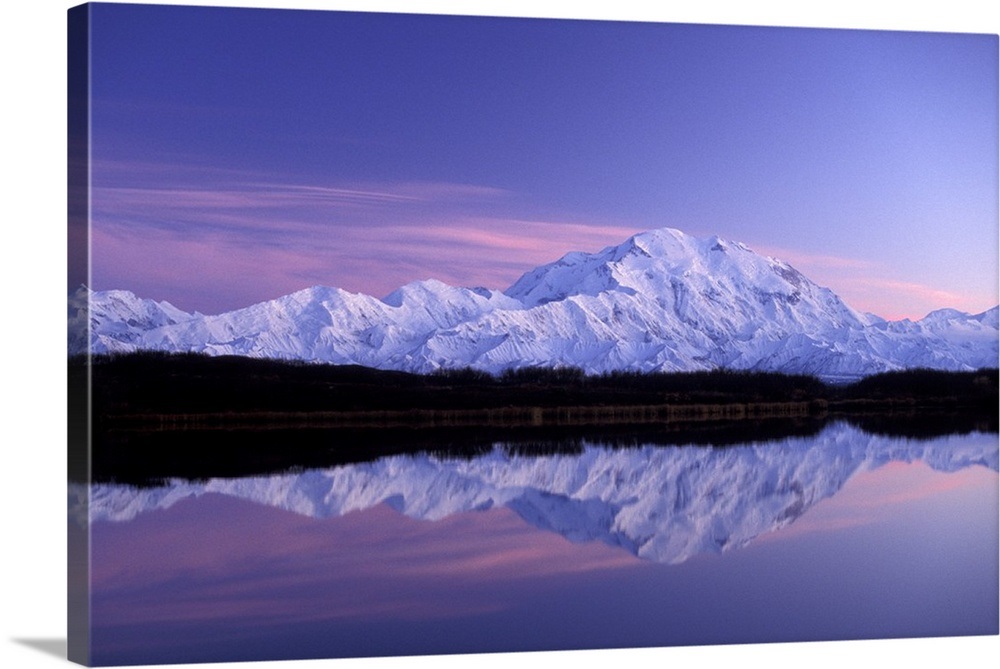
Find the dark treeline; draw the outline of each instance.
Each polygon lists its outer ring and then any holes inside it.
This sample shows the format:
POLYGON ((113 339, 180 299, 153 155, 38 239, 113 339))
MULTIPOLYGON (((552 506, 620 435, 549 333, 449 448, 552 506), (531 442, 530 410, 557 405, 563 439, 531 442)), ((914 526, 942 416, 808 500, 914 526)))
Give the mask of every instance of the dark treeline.
MULTIPOLYGON (((468 458, 503 442, 513 451, 533 454, 577 452, 585 441, 613 447, 679 444, 724 445, 815 434, 832 418, 845 419, 872 433, 922 438, 957 432, 997 431, 998 370, 954 373, 918 370, 877 375, 847 386, 828 385, 813 377, 753 372, 623 373, 589 376, 577 370, 523 369, 496 375, 466 369, 421 375, 366 368, 190 354, 140 353, 94 357, 90 366, 92 395, 91 474, 94 480, 146 484, 170 477, 242 476, 367 461, 387 455, 423 452, 468 458)), ((71 392, 82 393, 87 386, 87 360, 75 357, 69 365, 71 392)), ((84 480, 86 467, 70 467, 73 480, 84 480)))
MULTIPOLYGON (((97 415, 210 413, 217 412, 344 412, 420 410, 470 410, 503 407, 569 407, 811 402, 816 409, 841 408, 856 412, 887 407, 928 406, 997 411, 998 377, 996 368, 969 372, 948 372, 920 369, 874 375, 848 385, 830 385, 812 376, 724 370, 682 373, 617 372, 589 376, 576 369, 518 369, 495 376, 475 370, 445 371, 424 375, 359 367, 257 359, 242 357, 146 352, 93 357, 92 384, 94 408, 97 415)), ((71 381, 87 372, 84 358, 70 360, 71 381)))

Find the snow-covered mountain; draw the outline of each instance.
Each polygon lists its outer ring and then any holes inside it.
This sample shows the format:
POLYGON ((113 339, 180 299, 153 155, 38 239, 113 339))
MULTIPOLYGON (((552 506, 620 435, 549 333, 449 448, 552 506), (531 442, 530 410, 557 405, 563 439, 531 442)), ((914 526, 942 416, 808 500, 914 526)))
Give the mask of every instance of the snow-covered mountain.
MULTIPOLYGON (((334 288, 315 287, 239 310, 212 316, 184 313, 168 303, 141 299, 125 291, 80 292, 74 300, 90 300, 90 345, 93 353, 145 349, 307 360, 424 372, 442 368, 472 367, 492 372, 527 366, 571 366, 593 373, 622 369, 676 371, 725 368, 809 373, 827 377, 851 377, 909 367, 963 370, 998 366, 998 308, 974 316, 951 310, 936 311, 921 321, 890 322, 854 311, 829 289, 820 287, 786 263, 754 253, 744 245, 716 238, 696 239, 672 228, 644 232, 597 253, 571 252, 558 261, 529 271, 504 292, 478 288, 457 288, 432 280, 411 283, 381 299, 334 288)), ((86 339, 71 306, 70 351, 81 352, 86 339)))
POLYGON ((81 288, 71 295, 69 303, 69 348, 71 354, 85 351, 85 344, 87 340, 87 324, 85 319, 89 314, 91 348, 93 352, 126 351, 148 348, 144 340, 144 335, 154 329, 194 319, 202 315, 184 312, 169 303, 139 298, 129 291, 117 290, 94 292, 81 288))
MULTIPOLYGON (((386 457, 373 462, 280 475, 200 482, 176 481, 164 487, 139 489, 124 485, 104 484, 90 486, 89 517, 92 522, 127 521, 151 510, 167 508, 181 500, 209 493, 228 495, 316 518, 334 517, 385 503, 413 519, 435 520, 461 512, 507 507, 538 528, 560 534, 573 541, 602 541, 654 562, 680 563, 700 553, 716 553, 743 546, 756 537, 787 526, 821 500, 833 496, 852 475, 893 462, 921 462, 943 473, 977 465, 998 471, 998 446, 995 435, 982 434, 913 441, 868 434, 838 422, 813 437, 721 447, 684 446, 613 449, 590 444, 580 454, 539 456, 520 455, 498 445, 492 452, 472 459, 445 459, 426 454, 386 457)), ((70 512, 82 524, 88 520, 87 488, 77 485, 70 487, 70 512)))

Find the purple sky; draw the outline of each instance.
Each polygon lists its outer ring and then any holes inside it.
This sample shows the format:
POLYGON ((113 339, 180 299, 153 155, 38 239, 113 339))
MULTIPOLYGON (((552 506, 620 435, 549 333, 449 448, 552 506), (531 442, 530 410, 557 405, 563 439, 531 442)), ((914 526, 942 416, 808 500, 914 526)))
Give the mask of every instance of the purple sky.
POLYGON ((997 304, 997 37, 978 35, 285 11, 97 5, 93 15, 93 288, 123 288, 205 314, 225 311, 320 283, 380 296, 409 281, 434 278, 458 285, 506 288, 524 272, 572 250, 596 251, 642 230, 670 225, 697 236, 719 235, 788 261, 859 309, 890 317, 918 317, 946 305, 977 313, 997 304))

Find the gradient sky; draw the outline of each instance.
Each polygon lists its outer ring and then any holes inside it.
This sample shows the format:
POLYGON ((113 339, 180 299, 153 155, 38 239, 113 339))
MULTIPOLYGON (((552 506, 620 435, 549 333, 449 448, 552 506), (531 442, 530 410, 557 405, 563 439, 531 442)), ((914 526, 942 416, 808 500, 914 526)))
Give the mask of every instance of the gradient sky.
POLYGON ((987 35, 460 17, 97 4, 92 15, 93 288, 123 288, 188 309, 215 314, 321 283, 381 297, 406 282, 434 277, 456 285, 506 288, 525 271, 572 250, 596 251, 641 230, 670 226, 700 237, 718 234, 789 262, 856 308, 891 318, 919 317, 940 306, 979 312, 998 303, 997 35, 987 35))

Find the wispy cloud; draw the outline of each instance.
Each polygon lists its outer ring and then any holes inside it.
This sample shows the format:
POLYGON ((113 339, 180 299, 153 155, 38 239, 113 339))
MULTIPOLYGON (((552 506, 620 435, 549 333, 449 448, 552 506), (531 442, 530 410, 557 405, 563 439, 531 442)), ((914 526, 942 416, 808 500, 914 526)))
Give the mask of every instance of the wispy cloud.
POLYGON ((345 230, 345 234, 355 245, 357 252, 347 259, 362 275, 369 276, 392 261, 412 274, 407 281, 434 278, 456 285, 481 286, 504 289, 527 271, 541 264, 554 261, 571 250, 595 251, 609 245, 619 243, 635 230, 613 226, 587 225, 572 222, 529 220, 514 218, 458 218, 445 224, 427 225, 397 225, 374 228, 365 231, 345 230), (354 238, 361 233, 366 239, 354 238))
POLYGON ((238 235, 242 228, 258 231, 271 227, 277 232, 288 232, 288 225, 306 227, 334 223, 341 225, 365 225, 413 216, 443 207, 479 206, 503 201, 512 194, 502 189, 478 184, 408 181, 385 183, 360 182, 306 183, 275 181, 272 176, 257 172, 184 164, 104 161, 94 162, 93 205, 96 223, 123 222, 131 226, 186 227, 185 234, 196 234, 207 226, 224 226, 238 235))
POLYGON ((459 247, 465 252, 492 254, 493 262, 507 262, 520 265, 528 264, 533 265, 553 261, 570 251, 596 251, 609 245, 619 243, 639 229, 600 225, 589 225, 565 221, 527 220, 520 218, 459 218, 444 224, 417 227, 409 226, 391 226, 384 228, 386 241, 395 240, 397 245, 412 249, 422 247, 426 250, 436 252, 459 247), (496 256, 500 252, 505 253, 503 257, 496 256))
MULTIPOLYGON (((453 221, 451 225, 327 226, 325 233, 309 226, 289 224, 235 236, 216 226, 206 226, 191 234, 179 234, 176 230, 113 224, 96 226, 93 233, 94 281, 97 288, 124 287, 148 297, 170 300, 179 307, 211 313, 241 307, 316 284, 329 285, 380 297, 411 281, 433 278, 455 285, 504 289, 532 267, 558 259, 569 247, 596 250, 621 241, 630 231, 619 228, 586 226, 570 223, 497 219, 480 221, 453 221)), ((248 222, 243 223, 245 233, 253 229, 248 222)))
POLYGON ((532 267, 554 260, 570 250, 595 250, 620 241, 637 229, 507 215, 482 216, 485 209, 514 211, 525 208, 511 192, 489 186, 436 182, 305 184, 266 181, 255 174, 208 170, 203 184, 195 184, 198 170, 178 172, 173 179, 153 165, 138 165, 139 183, 98 186, 94 192, 94 287, 125 287, 147 296, 170 300, 182 308, 213 312, 236 308, 319 283, 379 296, 411 281, 434 278, 453 284, 503 289, 532 267))
POLYGON ((831 273, 817 273, 820 281, 832 289, 854 308, 877 314, 892 321, 905 318, 918 319, 936 309, 948 307, 971 312, 981 311, 991 306, 990 295, 957 292, 884 276, 881 272, 890 272, 888 268, 881 269, 864 275, 855 272, 831 273))
POLYGON ((300 222, 318 223, 325 217, 334 219, 363 210, 400 205, 439 205, 476 199, 500 197, 504 191, 458 184, 404 184, 394 187, 342 187, 264 183, 252 183, 234 187, 195 188, 190 186, 162 187, 99 187, 94 189, 94 210, 101 219, 132 219, 134 225, 152 221, 189 220, 192 214, 196 214, 195 222, 206 223, 242 220, 255 229, 276 212, 296 215, 300 222))
POLYGON ((938 302, 953 305, 963 305, 969 301, 969 296, 920 284, 889 279, 881 282, 884 288, 895 293, 909 295, 918 300, 930 302, 938 302))
POLYGON ((949 290, 902 278, 899 269, 885 263, 865 259, 822 254, 811 254, 784 248, 762 247, 758 251, 790 263, 814 281, 831 289, 850 305, 861 311, 874 313, 891 320, 906 318, 917 319, 936 309, 947 307, 973 312, 983 310, 995 305, 995 295, 962 292, 954 289, 949 290))
MULTIPOLYGON (((517 194, 487 185, 440 182, 299 183, 279 181, 254 171, 136 163, 104 163, 93 194, 94 287, 119 287, 173 301, 180 307, 210 312, 231 309, 320 283, 380 297, 411 281, 435 278, 451 284, 505 289, 526 271, 576 250, 597 251, 641 230, 635 226, 536 215, 535 207, 517 194)), ((944 305, 974 312, 994 306, 990 296, 923 284, 893 267, 867 259, 764 246, 754 250, 790 263, 816 282, 832 289, 854 308, 891 319, 918 318, 944 305)))
POLYGON ((862 259, 823 254, 808 253, 781 247, 770 247, 766 246, 753 249, 764 255, 779 259, 792 265, 801 271, 807 272, 809 270, 828 269, 872 270, 879 267, 878 263, 862 259))

